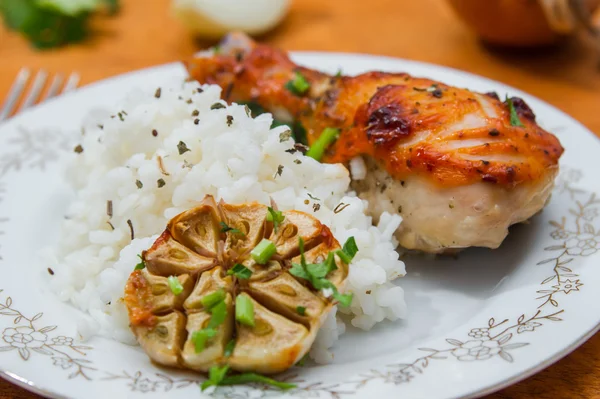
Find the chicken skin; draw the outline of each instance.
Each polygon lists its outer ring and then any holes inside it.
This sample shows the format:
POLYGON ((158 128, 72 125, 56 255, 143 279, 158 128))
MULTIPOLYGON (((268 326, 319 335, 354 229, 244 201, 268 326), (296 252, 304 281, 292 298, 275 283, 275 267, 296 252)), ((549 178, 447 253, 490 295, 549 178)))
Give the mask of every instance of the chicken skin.
POLYGON ((403 248, 435 253, 449 252, 472 246, 497 248, 507 235, 509 226, 526 220, 543 208, 549 198, 558 170, 558 162, 563 150, 557 138, 537 125, 534 113, 522 99, 514 97, 501 101, 495 93, 478 93, 402 73, 369 72, 355 76, 330 75, 297 65, 283 51, 256 43, 242 34, 234 33, 224 39, 218 51, 199 55, 186 62, 190 76, 202 83, 218 84, 223 87, 223 98, 228 101, 257 103, 277 118, 289 123, 300 123, 306 131, 306 140, 309 146, 315 143, 325 128, 339 128, 337 140, 328 147, 320 161, 350 164, 353 175, 352 187, 360 197, 369 200, 371 214, 376 221, 382 212, 399 213, 404 219, 395 235, 403 248), (292 86, 299 78, 303 84, 301 92, 292 86))

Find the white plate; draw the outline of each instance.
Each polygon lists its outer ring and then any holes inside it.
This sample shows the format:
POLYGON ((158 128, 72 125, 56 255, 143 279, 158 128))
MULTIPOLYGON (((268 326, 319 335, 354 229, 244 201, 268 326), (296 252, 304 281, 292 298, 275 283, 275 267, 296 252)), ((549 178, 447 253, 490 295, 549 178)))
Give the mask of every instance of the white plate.
MULTIPOLYGON (((300 388, 288 394, 297 397, 369 397, 442 398, 471 397, 494 391, 533 374, 572 351, 598 329, 600 318, 600 206, 597 156, 600 151, 600 142, 583 126, 556 109, 513 88, 470 74, 427 64, 364 55, 297 53, 294 59, 304 64, 334 72, 340 67, 349 74, 370 70, 404 71, 481 91, 496 91, 524 97, 536 113, 541 124, 558 135, 566 149, 555 193, 548 207, 528 224, 515 227, 499 251, 475 249, 464 252, 456 259, 406 259, 408 274, 400 283, 406 290, 410 316, 407 321, 384 323, 370 332, 348 331, 336 346, 334 364, 292 370, 300 388)), ((93 106, 109 106, 132 87, 145 84, 159 85, 166 77, 185 74, 180 64, 173 64, 140 71, 100 82, 26 112, 0 127, 0 276, 0 375, 46 396, 88 398, 161 397, 186 398, 202 397, 196 383, 202 376, 158 368, 150 364, 140 349, 99 338, 83 344, 76 339, 76 310, 58 301, 46 288, 46 268, 36 254, 40 248, 55 242, 61 218, 72 195, 61 173, 67 151, 71 151, 81 118, 93 106), (31 129, 44 127, 61 128, 42 134, 31 129)), ((229 398, 256 398, 278 396, 282 393, 261 387, 220 388, 217 394, 229 398)))

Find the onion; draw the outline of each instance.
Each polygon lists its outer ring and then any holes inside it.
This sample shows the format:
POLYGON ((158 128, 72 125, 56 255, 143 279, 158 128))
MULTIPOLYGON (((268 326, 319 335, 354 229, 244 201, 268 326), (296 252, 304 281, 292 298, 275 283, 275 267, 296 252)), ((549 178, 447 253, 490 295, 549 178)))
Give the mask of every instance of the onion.
POLYGON ((217 39, 230 31, 236 30, 245 32, 251 35, 257 35, 263 33, 276 26, 285 16, 289 8, 290 0, 173 0, 172 6, 175 15, 182 23, 201 37, 213 39, 217 39))

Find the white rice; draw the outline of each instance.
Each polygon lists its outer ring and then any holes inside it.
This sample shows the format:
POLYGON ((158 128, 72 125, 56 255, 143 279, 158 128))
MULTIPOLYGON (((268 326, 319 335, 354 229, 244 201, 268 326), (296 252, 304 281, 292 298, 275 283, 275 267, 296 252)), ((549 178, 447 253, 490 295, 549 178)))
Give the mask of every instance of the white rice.
POLYGON ((342 316, 333 311, 317 337, 310 354, 317 362, 327 362, 333 356, 328 350, 345 330, 346 322, 365 330, 386 319, 395 320, 406 316, 403 290, 390 282, 406 273, 404 265, 399 259, 393 234, 402 220, 398 215, 383 214, 378 227, 364 214, 368 204, 349 192, 349 173, 343 166, 322 164, 297 152, 285 152, 294 146, 293 139, 286 139, 285 126, 270 130, 271 115, 265 114, 252 119, 241 105, 227 105, 219 99, 221 89, 217 86, 175 82, 161 88, 160 99, 155 96, 156 87, 134 91, 113 110, 115 115, 96 119, 87 124, 81 139, 82 152, 74 155, 68 174, 77 195, 63 224, 61 243, 53 252, 53 271, 50 286, 62 300, 69 301, 92 317, 80 323, 80 334, 86 338, 97 333, 128 343, 135 343, 129 328, 126 310, 121 300, 126 280, 138 261, 137 255, 149 246, 173 216, 196 205, 208 194, 231 203, 254 201, 268 204, 271 197, 282 210, 297 209, 314 215, 331 228, 336 238, 342 243, 350 236, 355 236, 359 251, 350 267, 347 288, 355 294, 351 307, 339 310, 342 316), (334 210, 341 203, 349 205, 337 215, 334 210), (136 237, 132 241, 129 220, 136 237), (234 117, 230 127, 227 123, 227 116, 234 117), (112 207, 112 216, 107 215, 107 206, 112 207), (210 109, 218 102, 223 108, 210 109))

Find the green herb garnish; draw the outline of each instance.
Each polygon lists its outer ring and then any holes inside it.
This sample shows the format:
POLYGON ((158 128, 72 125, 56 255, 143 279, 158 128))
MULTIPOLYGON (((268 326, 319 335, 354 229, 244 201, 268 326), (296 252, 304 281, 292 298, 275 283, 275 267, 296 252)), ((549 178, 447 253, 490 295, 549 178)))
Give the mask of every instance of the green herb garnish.
POLYGON ((212 366, 209 370, 209 378, 201 384, 201 390, 203 391, 208 388, 212 386, 216 386, 220 385, 223 380, 229 369, 228 364, 223 366, 212 366))
POLYGON ((199 331, 192 332, 191 340, 195 346, 195 352, 198 353, 202 352, 205 348, 207 341, 217 335, 217 331, 212 328, 206 328, 199 331))
POLYGON ((238 322, 247 326, 254 327, 255 323, 254 316, 254 306, 251 299, 246 295, 239 295, 236 297, 235 312, 235 317, 238 322))
POLYGON ((279 227, 281 224, 285 219, 285 217, 281 211, 275 210, 271 207, 268 207, 268 212, 266 218, 267 221, 273 223, 274 231, 277 232, 279 227))
POLYGON ((224 233, 231 232, 229 233, 243 235, 245 236, 245 234, 241 231, 239 229, 233 228, 229 226, 224 222, 220 222, 219 224, 221 228, 220 232, 224 233))
POLYGON ((330 127, 324 129, 319 137, 309 149, 306 155, 313 158, 318 161, 320 161, 328 147, 339 137, 340 130, 336 128, 328 128, 330 127))
POLYGON ((202 302, 203 307, 209 310, 219 303, 224 301, 226 297, 225 289, 220 289, 212 293, 206 295, 200 299, 201 304, 202 302))
POLYGON ((256 383, 265 384, 284 390, 295 388, 296 384, 281 382, 259 374, 253 373, 245 373, 228 376, 229 366, 225 365, 226 366, 212 366, 209 370, 209 378, 201 384, 202 391, 212 386, 238 385, 239 384, 256 383))
POLYGON ((338 78, 342 77, 342 73, 343 73, 341 68, 339 68, 336 73, 335 76, 337 78, 338 78))
POLYGON ((226 295, 225 290, 222 289, 202 297, 201 302, 206 309, 211 313, 211 318, 206 328, 192 333, 191 339, 195 346, 195 352, 198 353, 202 352, 205 348, 206 342, 217 334, 217 329, 225 320, 227 316, 227 306, 225 302, 226 295))
POLYGON ((339 302, 343 306, 348 306, 352 303, 353 294, 340 294, 336 286, 330 281, 326 277, 329 272, 336 269, 333 252, 329 253, 327 258, 324 262, 316 264, 308 264, 306 261, 304 251, 304 240, 299 236, 299 247, 301 258, 301 264, 293 263, 289 271, 292 275, 309 281, 315 290, 330 289, 333 293, 333 298, 339 302))
POLYGON ((510 122, 512 126, 521 127, 525 126, 522 123, 514 106, 512 99, 507 97, 506 95, 506 100, 505 100, 509 108, 510 116, 510 122))
POLYGON ((134 270, 141 270, 145 268, 146 267, 145 262, 141 254, 136 255, 140 258, 140 262, 135 266, 134 270))
POLYGON ((350 264, 350 263, 358 251, 358 248, 355 241, 354 237, 349 237, 341 250, 336 251, 336 253, 346 264, 350 264))
POLYGON ((306 313, 306 307, 302 306, 297 306, 296 309, 297 313, 302 316, 304 316, 306 313))
POLYGON ((289 81, 285 84, 285 88, 293 94, 297 96, 301 96, 305 94, 309 89, 310 85, 303 75, 299 72, 295 72, 295 75, 293 79, 289 81))
POLYGON ((60 0, 0 0, 0 12, 7 27, 22 34, 38 49, 46 49, 80 41, 87 37, 89 31, 88 26, 89 18, 92 14, 100 9, 102 4, 106 4, 110 13, 115 13, 118 9, 118 0, 74 0, 70 1, 60 0))
POLYGON ((135 182, 137 188, 140 189, 143 187, 143 183, 139 180, 136 180, 136 184, 135 182))
POLYGON ((239 264, 235 264, 232 268, 227 271, 227 275, 233 275, 239 279, 241 279, 246 280, 250 278, 252 274, 252 271, 246 267, 241 264, 237 263, 239 264))
POLYGON ((174 295, 178 295, 182 293, 184 288, 183 287, 177 276, 169 276, 168 279, 168 284, 171 291, 174 295))
POLYGON ((237 342, 233 339, 229 341, 225 347, 224 352, 224 356, 226 357, 230 357, 233 352, 235 348, 236 343, 237 342))
POLYGON ((276 248, 275 244, 267 239, 263 238, 261 241, 250 253, 255 262, 262 265, 266 264, 269 260, 276 252, 276 248))

